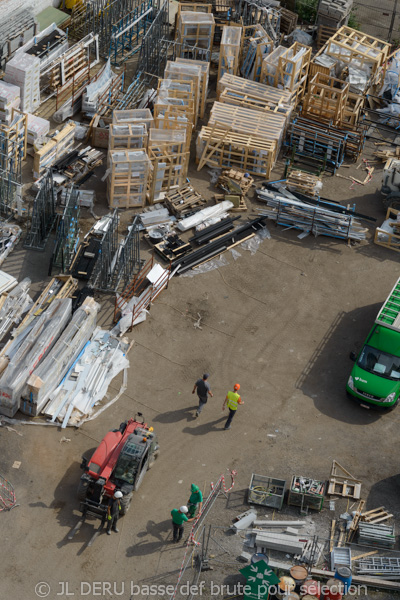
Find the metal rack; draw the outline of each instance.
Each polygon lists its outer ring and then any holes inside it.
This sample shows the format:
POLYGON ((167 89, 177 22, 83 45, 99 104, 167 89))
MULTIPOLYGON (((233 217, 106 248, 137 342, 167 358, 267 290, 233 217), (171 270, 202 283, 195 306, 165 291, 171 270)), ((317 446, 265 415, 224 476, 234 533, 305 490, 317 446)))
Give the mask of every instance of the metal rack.
POLYGON ((24 248, 41 251, 45 250, 49 235, 55 223, 56 217, 56 213, 55 209, 56 203, 56 193, 54 187, 52 173, 50 168, 43 177, 41 183, 40 188, 34 201, 30 216, 30 229, 27 234, 23 245, 24 248))
POLYGON ((79 221, 80 209, 78 197, 78 190, 72 186, 66 190, 65 210, 59 221, 57 229, 57 233, 53 253, 50 262, 48 275, 51 276, 53 267, 58 267, 62 273, 66 273, 69 268, 79 240, 79 221))

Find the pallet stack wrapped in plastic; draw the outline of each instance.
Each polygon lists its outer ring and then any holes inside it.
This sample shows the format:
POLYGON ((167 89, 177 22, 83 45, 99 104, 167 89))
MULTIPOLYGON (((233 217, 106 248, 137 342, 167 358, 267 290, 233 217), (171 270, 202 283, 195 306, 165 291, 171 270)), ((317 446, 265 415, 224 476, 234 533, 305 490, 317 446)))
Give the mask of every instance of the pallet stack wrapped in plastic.
POLYGON ((148 146, 148 154, 152 164, 151 183, 149 187, 149 202, 152 203, 163 201, 166 192, 184 185, 186 179, 189 161, 189 152, 187 151, 186 134, 185 130, 174 130, 152 129, 150 131, 148 146))
POLYGON ((8 125, 11 123, 14 108, 19 108, 21 102, 20 93, 20 88, 17 86, 0 80, 0 121, 8 125))
POLYGON ((133 208, 142 207, 145 205, 151 165, 147 153, 144 149, 138 150, 131 150, 118 149, 112 150, 108 153, 108 177, 107 182, 108 202, 110 208, 133 208))
POLYGON ((75 362, 91 337, 96 325, 96 320, 100 305, 96 303, 92 297, 87 297, 81 306, 75 312, 70 322, 52 349, 46 357, 32 373, 23 389, 20 411, 31 416, 37 416, 41 411, 66 374, 75 362))
POLYGON ((40 58, 24 52, 17 52, 13 58, 7 62, 4 78, 5 81, 19 87, 21 94, 21 103, 20 107, 23 112, 34 112, 40 106, 40 58))
POLYGON ((27 129, 27 144, 33 145, 40 140, 42 140, 49 133, 50 127, 50 122, 47 120, 36 116, 32 114, 28 114, 27 129))
POLYGON ((181 57, 191 56, 194 48, 207 53, 211 55, 214 36, 215 23, 213 14, 207 13, 189 11, 185 11, 180 13, 177 25, 177 35, 176 39, 179 44, 178 51, 181 57))
POLYGON ((9 359, 8 365, 0 380, 0 413, 9 417, 13 417, 20 407, 21 395, 24 387, 30 375, 46 356, 57 340, 71 317, 72 301, 69 297, 54 300, 46 310, 34 322, 29 331, 25 330, 14 339, 8 350, 7 355, 9 359))

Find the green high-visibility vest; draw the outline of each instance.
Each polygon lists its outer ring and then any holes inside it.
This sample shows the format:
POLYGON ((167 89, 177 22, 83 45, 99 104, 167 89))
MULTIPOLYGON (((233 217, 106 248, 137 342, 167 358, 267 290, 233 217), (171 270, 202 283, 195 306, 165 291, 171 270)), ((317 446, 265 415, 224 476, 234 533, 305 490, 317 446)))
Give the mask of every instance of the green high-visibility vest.
POLYGON ((238 401, 240 397, 240 395, 234 392, 230 391, 227 394, 228 401, 227 402, 227 407, 232 410, 237 410, 238 405, 238 401))

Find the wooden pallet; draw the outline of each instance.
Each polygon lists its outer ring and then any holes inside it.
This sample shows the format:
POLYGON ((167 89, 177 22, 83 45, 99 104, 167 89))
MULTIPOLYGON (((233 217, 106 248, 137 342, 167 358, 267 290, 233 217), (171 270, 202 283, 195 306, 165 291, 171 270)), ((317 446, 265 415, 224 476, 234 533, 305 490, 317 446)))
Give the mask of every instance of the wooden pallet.
POLYGON ((247 211, 247 205, 244 196, 240 194, 215 194, 214 197, 215 201, 217 204, 226 200, 232 202, 234 206, 229 210, 232 212, 242 212, 247 211))
POLYGON ((164 202, 168 209, 177 216, 180 216, 184 213, 204 206, 205 201, 199 193, 189 184, 186 184, 177 190, 170 191, 165 195, 164 202))
POLYGON ((317 49, 320 50, 322 46, 326 44, 330 37, 331 37, 337 32, 337 28, 331 27, 324 25, 320 24, 318 27, 317 37, 316 42, 317 49))
POLYGON ((247 174, 237 169, 233 169, 224 170, 218 179, 217 184, 218 185, 227 187, 230 191, 234 193, 238 191, 245 195, 251 188, 255 180, 247 174), (232 186, 232 183, 236 185, 232 186))
POLYGON ((339 495, 345 497, 350 497, 357 500, 360 499, 361 491, 361 481, 355 478, 341 465, 335 460, 333 460, 330 477, 329 480, 328 495, 339 495))
POLYGON ((322 180, 319 176, 302 170, 289 167, 287 173, 287 177, 286 184, 289 190, 301 193, 312 198, 318 197, 320 192, 322 180))
POLYGON ((365 500, 360 500, 349 529, 347 533, 347 537, 346 540, 348 543, 352 541, 355 534, 357 530, 359 522, 361 518, 362 511, 365 504, 365 500))
POLYGON ((393 517, 393 514, 390 514, 382 505, 381 507, 365 512, 363 512, 361 516, 361 520, 367 522, 371 524, 376 524, 389 519, 393 517))
POLYGON ((280 30, 284 35, 288 35, 293 32, 297 25, 298 19, 298 14, 287 9, 281 7, 279 11, 281 19, 280 30))

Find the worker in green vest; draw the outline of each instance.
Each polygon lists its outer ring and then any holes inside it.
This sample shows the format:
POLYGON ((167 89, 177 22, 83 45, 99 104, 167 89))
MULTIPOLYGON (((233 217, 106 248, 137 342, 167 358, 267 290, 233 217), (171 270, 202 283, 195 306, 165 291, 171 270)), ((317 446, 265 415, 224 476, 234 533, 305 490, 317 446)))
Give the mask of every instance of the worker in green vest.
POLYGON ((191 483, 191 494, 187 504, 188 510, 188 517, 194 517, 198 508, 200 514, 201 512, 202 504, 203 500, 203 496, 201 491, 197 485, 191 483))
POLYGON ((224 410, 226 405, 229 410, 229 415, 224 427, 224 430, 229 430, 231 427, 231 423, 233 418, 236 413, 239 404, 244 404, 240 396, 237 392, 238 392, 240 388, 240 384, 236 383, 234 386, 234 392, 230 391, 228 392, 222 407, 222 410, 224 410))

